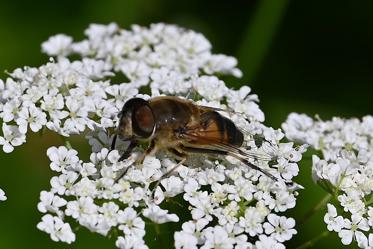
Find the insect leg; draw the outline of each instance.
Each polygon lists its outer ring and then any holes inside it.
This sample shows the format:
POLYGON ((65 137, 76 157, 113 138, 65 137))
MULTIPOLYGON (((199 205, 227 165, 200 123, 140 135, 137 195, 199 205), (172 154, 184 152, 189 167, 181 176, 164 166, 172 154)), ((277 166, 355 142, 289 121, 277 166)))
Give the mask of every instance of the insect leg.
POLYGON ((144 160, 147 155, 151 155, 155 154, 155 152, 159 149, 156 147, 156 143, 155 139, 152 139, 148 147, 140 157, 136 160, 136 164, 142 164, 144 160))
POLYGON ((118 161, 122 161, 127 158, 128 158, 133 149, 137 146, 138 142, 137 140, 131 140, 130 144, 129 145, 126 150, 121 156, 118 161))
POLYGON ((168 177, 179 167, 186 161, 186 157, 185 157, 180 161, 172 168, 164 174, 162 175, 158 181, 159 182, 164 179, 168 177))
MULTIPOLYGON (((141 155, 139 159, 136 160, 136 164, 141 164, 143 161, 146 155, 153 153, 153 152, 155 149, 155 142, 156 141, 152 140, 149 146, 145 152, 141 155)), ((137 140, 131 140, 131 142, 127 149, 126 150, 119 159, 118 161, 122 161, 127 158, 128 158, 133 149, 133 148, 137 146, 138 142, 137 140)), ((130 167, 129 165, 118 177, 117 177, 115 181, 117 182, 120 179, 125 175, 130 167)))
MULTIPOLYGON (((180 151, 175 148, 169 148, 168 151, 175 156, 181 160, 172 168, 160 177, 160 178, 157 182, 159 182, 165 178, 166 178, 172 174, 176 169, 186 161, 187 155, 187 154, 180 151)), ((157 187, 159 183, 156 184, 157 187)))
POLYGON ((174 148, 169 148, 168 151, 176 157, 180 159, 180 160, 175 166, 160 177, 156 182, 155 186, 154 186, 153 190, 154 192, 159 185, 161 180, 162 180, 166 178, 172 174, 178 167, 184 163, 187 157, 187 156, 185 153, 181 152, 178 150, 174 148))
MULTIPOLYGON (((155 142, 153 138, 148 148, 146 150, 140 157, 141 158, 137 159, 135 163, 138 164, 142 164, 142 163, 145 158, 145 156, 150 154, 155 153, 152 151, 155 151, 155 142)), ((118 161, 122 161, 127 158, 128 158, 133 149, 133 148, 137 146, 138 142, 137 140, 131 140, 131 142, 130 144, 126 150, 122 155, 118 161)), ((115 181, 117 182, 120 179, 125 175, 130 167, 129 165, 118 177, 117 177, 115 181)))
POLYGON ((116 142, 117 138, 117 134, 115 134, 112 141, 111 147, 110 151, 111 149, 111 151, 115 149, 116 142))
POLYGON ((186 154, 181 152, 174 148, 169 148, 168 151, 169 152, 175 156, 177 158, 181 160, 186 157, 186 154))
MULTIPOLYGON (((180 152, 177 152, 184 156, 176 165, 164 174, 157 180, 152 191, 152 196, 154 197, 155 190, 156 190, 162 180, 168 177, 179 167, 186 161, 186 155, 180 152)), ((170 152, 173 153, 174 151, 170 152)), ((178 150, 174 150, 176 151, 178 150)))
POLYGON ((239 155, 225 151, 216 150, 212 149, 198 148, 183 146, 182 145, 181 149, 187 152, 194 153, 216 154, 219 155, 229 155, 234 157, 239 160, 243 163, 251 168, 256 170, 267 176, 273 180, 274 181, 278 181, 278 179, 274 176, 266 171, 251 163, 247 160, 243 158, 239 155))
MULTIPOLYGON (((122 161, 127 158, 128 158, 133 149, 138 143, 138 141, 136 140, 131 140, 131 141, 125 152, 122 154, 118 161, 118 162, 122 161)), ((115 182, 119 182, 117 181, 122 178, 127 172, 130 167, 129 165, 115 180, 115 182)))

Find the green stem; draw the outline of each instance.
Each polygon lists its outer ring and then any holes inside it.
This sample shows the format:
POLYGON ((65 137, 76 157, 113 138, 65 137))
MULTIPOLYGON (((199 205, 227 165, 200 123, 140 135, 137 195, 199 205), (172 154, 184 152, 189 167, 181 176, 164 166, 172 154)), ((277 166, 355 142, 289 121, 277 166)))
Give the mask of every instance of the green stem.
POLYGON ((68 149, 72 149, 72 147, 71 143, 67 140, 65 140, 65 145, 68 149))
POLYGON ((317 205, 313 207, 305 213, 301 219, 300 218, 299 225, 305 224, 304 223, 318 211, 324 207, 333 196, 332 194, 328 194, 324 196, 324 197, 317 205))
POLYGON ((263 61, 271 45, 271 43, 278 27, 286 10, 289 0, 263 0, 258 2, 258 5, 254 15, 246 30, 243 41, 238 51, 238 60, 240 63, 239 67, 244 68, 244 73, 243 80, 253 86, 253 80, 258 72, 263 61))
POLYGON ((66 146, 69 150, 74 148, 72 146, 70 142, 70 141, 67 140, 68 138, 64 136, 60 135, 60 137, 63 141, 65 145, 65 148, 66 146))
POLYGON ((307 241, 301 245, 295 248, 298 249, 304 249, 309 248, 313 246, 319 241, 324 238, 327 237, 330 233, 329 231, 325 231, 321 233, 315 237, 308 241, 307 241))
POLYGON ((156 235, 158 235, 159 236, 161 232, 160 225, 156 223, 155 225, 155 229, 156 235))

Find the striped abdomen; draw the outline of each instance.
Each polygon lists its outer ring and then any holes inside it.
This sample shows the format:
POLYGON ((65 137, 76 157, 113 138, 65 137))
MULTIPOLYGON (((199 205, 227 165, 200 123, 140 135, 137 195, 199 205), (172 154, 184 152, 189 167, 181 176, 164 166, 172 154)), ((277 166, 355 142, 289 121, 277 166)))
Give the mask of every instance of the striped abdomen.
MULTIPOLYGON (((214 141, 227 144, 234 145, 238 147, 242 145, 244 138, 242 133, 235 125, 230 119, 226 118, 215 111, 209 111, 201 114, 201 121, 200 128, 197 132, 199 137, 205 138, 206 144, 210 143, 214 141)), ((200 139, 201 142, 204 139, 200 139)))

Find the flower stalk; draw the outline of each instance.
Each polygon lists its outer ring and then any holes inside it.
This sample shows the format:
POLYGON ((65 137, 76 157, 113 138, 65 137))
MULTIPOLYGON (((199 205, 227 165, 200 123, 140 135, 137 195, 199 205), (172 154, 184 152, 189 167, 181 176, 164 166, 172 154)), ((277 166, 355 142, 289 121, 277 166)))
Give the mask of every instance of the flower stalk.
POLYGON ((313 238, 307 241, 301 245, 295 248, 298 249, 305 249, 310 248, 314 246, 321 240, 325 238, 329 235, 330 235, 330 231, 328 231, 326 230, 321 233, 313 238))
POLYGON ((326 204, 332 199, 333 195, 329 193, 328 193, 314 206, 305 213, 299 221, 298 223, 299 225, 300 226, 307 222, 312 216, 322 209, 325 208, 326 204))

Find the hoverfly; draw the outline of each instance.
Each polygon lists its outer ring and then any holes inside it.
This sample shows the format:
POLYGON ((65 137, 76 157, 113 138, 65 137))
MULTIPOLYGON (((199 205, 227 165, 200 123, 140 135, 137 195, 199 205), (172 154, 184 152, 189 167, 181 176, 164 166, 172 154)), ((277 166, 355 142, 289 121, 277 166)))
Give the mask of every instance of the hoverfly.
POLYGON ((138 160, 141 164, 146 155, 153 155, 160 150, 166 150, 181 161, 161 178, 168 177, 177 167, 183 163, 190 154, 230 155, 239 160, 251 168, 256 170, 276 181, 276 177, 248 161, 248 158, 253 158, 254 156, 240 148, 244 141, 244 137, 242 133, 231 120, 218 113, 221 109, 210 107, 197 105, 193 101, 173 96, 161 96, 145 100, 141 98, 132 98, 127 101, 118 115, 119 119, 119 125, 113 139, 111 149, 114 150, 117 137, 122 140, 130 142, 129 146, 119 159, 119 161, 126 159, 141 140, 150 142, 148 147, 138 160))

